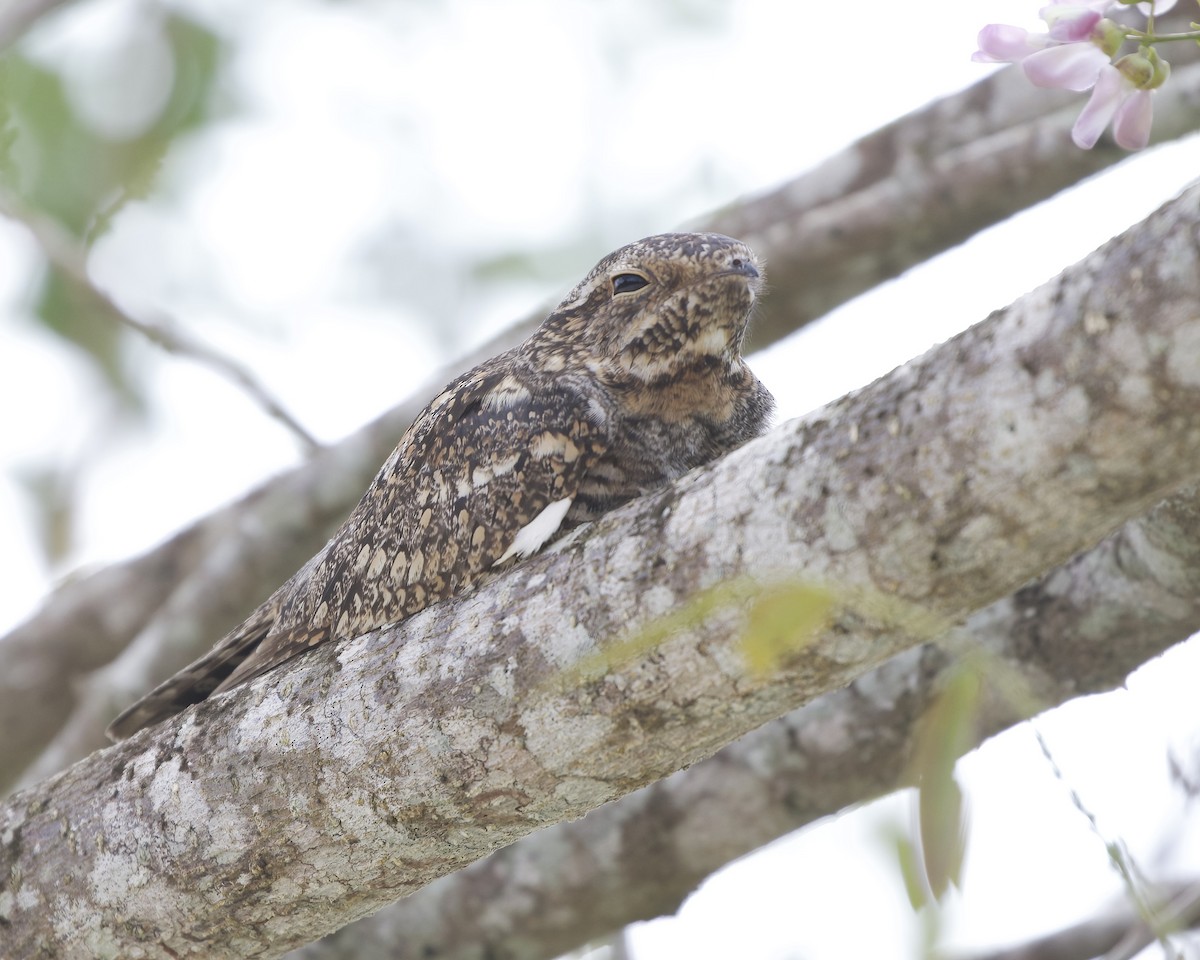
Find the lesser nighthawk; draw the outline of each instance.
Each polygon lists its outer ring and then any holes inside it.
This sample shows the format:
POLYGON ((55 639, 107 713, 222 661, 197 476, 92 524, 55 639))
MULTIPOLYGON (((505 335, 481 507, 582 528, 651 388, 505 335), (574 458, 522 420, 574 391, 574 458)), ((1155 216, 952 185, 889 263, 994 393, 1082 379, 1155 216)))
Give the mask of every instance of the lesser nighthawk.
POLYGON ((560 534, 731 450, 764 431, 774 400, 740 357, 747 322, 763 283, 761 266, 752 251, 738 240, 715 234, 678 233, 649 237, 619 249, 599 262, 524 343, 472 369, 442 390, 414 421, 348 519, 327 545, 214 649, 123 712, 108 729, 114 739, 124 738, 222 690, 244 683, 327 639, 348 639, 403 619, 437 601, 465 593, 490 571, 533 553, 560 534))

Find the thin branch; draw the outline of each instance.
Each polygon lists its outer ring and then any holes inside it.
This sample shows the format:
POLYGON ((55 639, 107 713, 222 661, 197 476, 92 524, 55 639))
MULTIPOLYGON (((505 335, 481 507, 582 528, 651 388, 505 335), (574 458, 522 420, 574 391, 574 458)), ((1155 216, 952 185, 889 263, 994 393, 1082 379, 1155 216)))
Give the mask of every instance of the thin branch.
POLYGON ((1176 933, 1200 928, 1200 881, 1186 883, 1158 884, 1152 892, 1152 903, 1158 919, 1154 926, 1147 923, 1139 909, 1124 901, 1094 917, 1057 932, 1014 946, 974 954, 957 956, 954 960, 1092 960, 1101 956, 1106 960, 1130 960, 1165 933, 1176 933))
POLYGON ((31 28, 36 21, 57 8, 67 5, 70 0, 9 0, 0 10, 0 51, 13 44, 31 28))
POLYGON ((235 384, 269 415, 287 428, 300 442, 307 454, 315 453, 322 446, 256 378, 244 365, 191 338, 170 317, 161 314, 154 322, 136 318, 119 306, 109 295, 94 284, 88 274, 86 256, 82 248, 67 231, 51 218, 29 207, 8 191, 0 189, 0 214, 24 225, 30 231, 48 262, 85 291, 99 305, 109 320, 131 329, 166 351, 201 363, 235 384))
MULTIPOLYGON (((1091 830, 1104 846, 1110 863, 1119 876, 1124 887, 1127 900, 1135 909, 1143 927, 1159 940, 1165 956, 1170 956, 1171 952, 1167 937, 1171 930, 1157 920, 1152 893, 1146 890, 1146 880, 1123 839, 1115 841, 1109 840, 1102 831, 1097 817, 1087 805, 1078 790, 1068 782, 1042 732, 1035 727, 1035 735, 1043 756, 1050 766, 1053 775, 1067 790, 1073 806, 1086 820, 1091 830)), ((1147 944, 1143 942, 1134 954, 1147 944)), ((1119 960, 1114 956, 1109 960, 1119 960)))
MULTIPOLYGON (((236 385, 266 412, 293 433, 300 442, 306 454, 310 456, 322 448, 322 444, 298 422, 243 364, 196 340, 192 339, 169 317, 161 314, 156 322, 139 320, 122 310, 112 315, 114 319, 135 330, 167 352, 193 360, 209 367, 236 385)), ((106 307, 115 308, 110 298, 106 307)))
POLYGON ((1175 890, 1168 897, 1158 893, 1146 904, 1139 904, 1139 922, 1132 923, 1122 938, 1108 953, 1105 960, 1132 960, 1146 947, 1156 941, 1165 942, 1169 935, 1200 927, 1200 881, 1195 881, 1175 890))

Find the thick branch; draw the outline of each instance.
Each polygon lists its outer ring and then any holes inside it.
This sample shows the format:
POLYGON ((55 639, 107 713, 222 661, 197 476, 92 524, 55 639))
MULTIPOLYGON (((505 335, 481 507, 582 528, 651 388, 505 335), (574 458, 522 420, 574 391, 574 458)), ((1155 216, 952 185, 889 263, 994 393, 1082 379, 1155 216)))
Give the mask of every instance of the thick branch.
MULTIPOLYGON (((907 771, 918 723, 956 659, 932 645, 894 658, 851 684, 749 734, 706 761, 576 820, 532 835, 296 953, 294 960, 415 960, 433 955, 444 960, 549 960, 634 921, 673 912, 702 880, 725 864, 785 834, 849 806, 908 785, 907 771)), ((962 634, 1005 664, 1043 708, 1116 687, 1139 665, 1200 629, 1200 494, 1194 488, 1177 495, 1083 554, 968 619, 962 634)), ((1019 706, 1002 696, 993 698, 974 728, 980 739, 1023 719, 1019 706)))
MULTIPOLYGON (((84 708, 31 774, 46 775, 103 744, 100 731, 122 705, 195 657, 264 598, 324 542, 332 526, 347 513, 423 402, 453 373, 520 339, 536 320, 532 318, 418 389, 414 396, 315 460, 271 480, 239 502, 197 522, 184 533, 141 557, 58 589, 34 618, 0 640, 0 658, 10 670, 0 673, 0 727, 8 733, 0 748, 0 790, 13 783, 62 726, 83 697, 84 708), (136 647, 119 665, 85 683, 81 676, 114 657, 136 637, 136 647), (220 545, 222 564, 200 564, 204 545, 220 545), (312 515, 314 522, 307 529, 295 519, 312 515), (284 506, 292 495, 299 495, 291 511, 284 506)), ((1067 146, 1068 117, 1059 102, 1032 88, 1019 73, 1006 71, 889 125, 777 191, 710 218, 704 227, 747 236, 771 264, 772 289, 753 337, 762 347, 908 266, 963 239, 964 233, 946 213, 951 209, 977 230, 1118 159, 1116 151, 1083 153, 1067 146)), ((1200 67, 1178 69, 1159 98, 1157 130, 1174 137, 1200 123, 1200 67)))
POLYGON ((535 559, 462 601, 435 607, 389 631, 321 648, 256 682, 80 763, 64 774, 12 799, 0 818, 0 911, 21 954, 52 946, 66 957, 141 947, 148 956, 240 956, 279 953, 356 918, 544 825, 572 818, 695 761, 760 724, 836 688, 918 642, 920 634, 974 612, 1087 545, 1195 476, 1200 465, 1200 189, 1196 187, 1062 276, 867 389, 747 446, 711 468, 609 515, 554 553, 535 559), (752 676, 743 668, 744 605, 722 605, 647 646, 613 642, 652 634, 665 615, 691 609, 699 592, 734 582, 768 582, 781 576, 828 584, 841 600, 834 622, 772 673, 752 676), (599 650, 612 661, 581 668, 599 650))
POLYGON ((140 639, 119 670, 113 670, 81 695, 101 717, 92 720, 90 734, 97 739, 109 717, 150 686, 148 679, 164 671, 163 663, 185 662, 243 619, 262 582, 280 584, 297 569, 334 530, 391 448, 418 406, 411 403, 366 426, 349 439, 198 522, 142 556, 69 582, 57 589, 40 613, 5 636, 0 644, 0 727, 6 734, 0 783, 9 784, 36 755, 75 708, 83 675, 113 659, 133 636, 140 639))

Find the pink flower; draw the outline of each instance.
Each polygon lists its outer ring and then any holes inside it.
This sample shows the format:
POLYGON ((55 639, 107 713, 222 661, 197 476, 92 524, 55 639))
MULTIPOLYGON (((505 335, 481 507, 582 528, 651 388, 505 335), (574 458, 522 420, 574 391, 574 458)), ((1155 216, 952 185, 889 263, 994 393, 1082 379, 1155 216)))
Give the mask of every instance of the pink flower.
POLYGON ((1159 57, 1154 44, 1164 38, 1123 27, 1103 15, 1113 7, 1135 5, 1149 17, 1169 11, 1177 0, 1053 0, 1038 12, 1048 28, 1045 33, 1031 33, 1019 27, 1001 24, 988 24, 978 34, 978 49, 971 58, 978 62, 1019 62, 1030 81, 1039 86, 1094 91, 1071 131, 1074 142, 1084 150, 1093 147, 1110 123, 1116 143, 1125 149, 1136 150, 1148 145, 1153 113, 1152 94, 1169 76, 1169 65, 1159 57), (1139 51, 1111 62, 1128 38, 1141 37, 1139 51))
POLYGON ((1039 87, 1062 88, 1078 91, 1087 90, 1095 84, 1102 69, 1110 64, 1110 55, 1092 42, 1068 42, 1046 48, 1031 54, 1023 60, 1022 67, 1029 80, 1039 87))
POLYGON ((979 49, 971 56, 974 62, 1019 62, 1037 50, 1043 49, 1049 41, 1049 34, 1030 34, 1026 29, 1005 24, 990 24, 982 28, 977 39, 979 49))
POLYGON ((1030 33, 1019 27, 1000 24, 987 25, 978 36, 978 50, 971 58, 978 62, 1020 62, 1028 78, 1038 86, 1085 90, 1094 84, 1102 67, 1106 65, 1124 40, 1124 33, 1116 24, 1102 17, 1103 11, 1113 4, 1110 0, 1075 3, 1060 0, 1041 9, 1040 14, 1050 29, 1045 33, 1030 33))
POLYGON ((1093 30, 1107 8, 1112 5, 1110 0, 1099 0, 1099 2, 1084 3, 1057 2, 1041 9, 1039 14, 1049 27, 1049 35, 1051 39, 1062 42, 1078 42, 1090 39, 1093 30))
POLYGON ((1088 103, 1077 119, 1071 135, 1077 147, 1091 149, 1111 122, 1116 143, 1126 150, 1143 149, 1148 143, 1153 113, 1152 93, 1169 75, 1169 65, 1151 48, 1143 48, 1142 52, 1124 57, 1116 63, 1105 66, 1100 74, 1088 103))
POLYGON ((1135 99, 1134 94, 1139 92, 1121 73, 1115 66, 1108 65, 1101 71, 1088 103, 1077 119, 1072 131, 1072 139, 1081 149, 1092 149, 1109 123, 1115 120, 1114 135, 1118 127, 1129 137, 1136 133, 1141 138, 1118 143, 1127 149, 1138 149, 1145 146, 1148 139, 1149 123, 1143 121, 1143 114, 1150 112, 1149 91, 1141 91, 1146 97, 1135 99))

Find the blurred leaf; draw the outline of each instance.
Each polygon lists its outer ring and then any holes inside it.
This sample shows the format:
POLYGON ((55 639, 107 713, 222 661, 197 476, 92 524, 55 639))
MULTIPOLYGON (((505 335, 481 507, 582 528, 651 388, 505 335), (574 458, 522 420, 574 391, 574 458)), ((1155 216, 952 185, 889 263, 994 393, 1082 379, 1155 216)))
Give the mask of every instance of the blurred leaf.
POLYGON ((575 279, 580 264, 594 259, 595 249, 609 243, 608 237, 589 235, 575 238, 572 242, 565 242, 480 257, 470 266, 471 279, 485 283, 524 281, 553 282, 566 289, 575 279))
POLYGON ((746 632, 743 637, 743 648, 750 669, 762 672, 775 668, 782 659, 807 645, 827 619, 833 603, 833 593, 827 588, 797 581, 764 586, 748 579, 740 578, 702 590, 677 610, 656 619, 631 635, 582 660, 572 669, 563 672, 558 681, 567 684, 598 677, 652 651, 676 634, 697 627, 711 617, 726 614, 742 615, 742 610, 748 606, 746 632))
POLYGON ((731 4, 726 0, 674 0, 668 7, 677 28, 710 31, 728 24, 731 4))
MULTIPOLYGON (((91 128, 73 106, 59 73, 12 52, 5 55, 0 72, 0 175, 28 208, 53 218, 79 241, 81 259, 88 244, 109 229, 115 216, 129 202, 150 193, 168 150, 179 135, 206 121, 221 50, 215 34, 176 13, 163 13, 162 26, 174 63, 170 92, 161 111, 141 136, 123 140, 109 138, 91 128)), ((140 392, 125 361, 122 345, 127 333, 90 291, 55 270, 48 270, 36 299, 35 314, 46 328, 82 349, 93 360, 125 410, 141 410, 140 392)), ((107 53, 117 59, 124 54, 119 44, 107 53)))
POLYGON ((94 363, 126 411, 137 413, 145 412, 141 390, 125 362, 123 328, 109 318, 107 306, 98 301, 92 291, 52 268, 47 272, 35 310, 45 327, 81 349, 94 363))
POLYGON ((940 901, 951 885, 959 888, 965 856, 967 828, 962 791, 955 778, 951 775, 922 783, 919 794, 921 853, 925 874, 934 898, 940 901))
POLYGON ((13 478, 31 501, 38 534, 38 542, 48 566, 56 566, 69 554, 73 544, 75 509, 75 486, 72 472, 56 466, 39 466, 16 471, 13 478))
POLYGON ((471 273, 474 279, 482 281, 515 280, 530 280, 543 278, 547 272, 546 265, 536 252, 513 252, 482 258, 472 265, 471 273))
POLYGON ((151 133, 159 136, 171 136, 205 123, 209 118, 210 98, 221 57, 220 39, 216 35, 201 25, 175 13, 169 13, 164 28, 170 41, 175 60, 175 76, 171 95, 161 116, 151 133))
POLYGON ((744 590, 744 584, 726 583, 701 591, 680 609, 653 621, 632 635, 582 660, 571 669, 563 671, 560 681, 568 687, 579 679, 586 680, 602 676, 616 668, 658 647, 673 635, 698 625, 720 608, 730 606, 738 601, 740 585, 744 590))
POLYGON ((0 57, 0 184, 14 191, 18 188, 17 170, 13 153, 13 149, 18 134, 12 113, 10 92, 9 63, 8 58, 0 57))
POLYGON ((205 121, 220 52, 216 35, 176 14, 168 14, 163 25, 174 59, 174 76, 171 92, 156 121, 138 138, 114 141, 92 130, 72 107, 60 75, 13 52, 5 56, 4 82, 0 90, 0 114, 14 122, 18 141, 11 153, 15 160, 20 191, 28 204, 54 217, 78 237, 83 237, 102 211, 110 211, 115 199, 145 196, 173 138, 205 121))
POLYGON ((175 72, 171 93, 158 119, 143 136, 126 144, 127 150, 118 150, 117 172, 120 182, 105 201, 104 197, 94 210, 86 236, 89 244, 108 230, 117 213, 130 201, 147 197, 154 186, 170 146, 178 135, 208 120, 209 100, 220 59, 220 48, 216 36, 193 22, 173 14, 167 17, 164 28, 174 56, 175 72))
POLYGON ((109 201, 99 205, 93 212, 82 239, 85 245, 89 247, 110 230, 117 214, 132 200, 146 198, 152 189, 170 143, 169 139, 163 138, 157 144, 150 138, 144 138, 141 142, 145 148, 137 160, 137 165, 130 168, 124 181, 109 201))
POLYGON ((939 901, 951 885, 959 886, 966 847, 967 819, 963 794, 953 772, 958 759, 974 745, 977 739, 975 731, 982 690, 982 679, 975 665, 964 663, 952 671, 942 692, 923 717, 918 730, 914 769, 918 786, 918 809, 921 858, 930 890, 939 901))
POLYGON ((13 151, 16 163, 16 186, 29 203, 54 216, 75 233, 79 231, 90 207, 87 200, 98 166, 86 162, 87 158, 95 154, 94 139, 75 119, 67 102, 60 77, 15 54, 6 56, 5 111, 15 123, 17 135, 13 151))
POLYGON ((925 908, 929 903, 924 873, 918 852, 909 834, 897 824, 889 823, 884 826, 883 840, 893 850, 910 905, 915 912, 925 908))
POLYGON ((833 606, 833 594, 826 588, 801 582, 796 582, 768 587, 752 601, 746 631, 743 637, 743 650, 751 671, 761 674, 775 670, 783 660, 812 642, 818 632, 827 622, 833 606))

